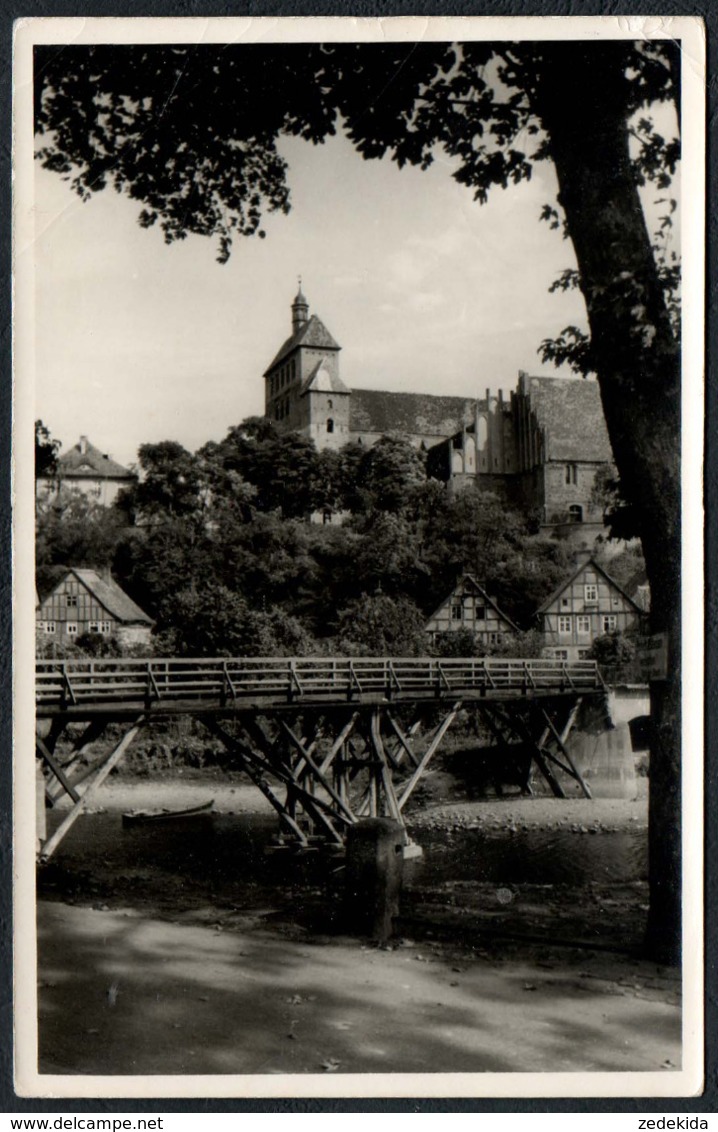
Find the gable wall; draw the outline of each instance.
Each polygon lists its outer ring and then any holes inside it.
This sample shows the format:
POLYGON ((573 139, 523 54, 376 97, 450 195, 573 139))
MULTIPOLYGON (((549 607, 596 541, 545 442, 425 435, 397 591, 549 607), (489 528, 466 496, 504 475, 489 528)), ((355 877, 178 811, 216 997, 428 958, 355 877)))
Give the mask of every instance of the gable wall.
POLYGON ((36 624, 40 630, 57 639, 68 639, 90 631, 90 625, 98 625, 97 630, 108 634, 114 634, 118 622, 97 600, 90 592, 85 585, 71 574, 61 582, 56 588, 40 605, 36 613, 36 624), (48 627, 55 625, 54 631, 48 627))
POLYGON ((486 603, 481 595, 470 592, 458 592, 446 600, 432 618, 427 621, 426 631, 430 633, 453 632, 464 629, 487 641, 498 634, 502 636, 515 632, 512 627, 490 604, 486 603), (461 617, 455 617, 453 613, 454 608, 458 609, 461 605, 461 617))
POLYGON ((597 571, 589 566, 582 570, 542 615, 542 626, 547 645, 571 649, 568 659, 575 659, 578 650, 588 649, 595 638, 607 632, 616 631, 622 632, 637 622, 637 613, 627 598, 597 571), (586 598, 586 585, 596 585, 597 597, 595 601, 586 598), (559 618, 569 619, 560 625, 559 618), (607 623, 606 618, 616 619, 607 623))

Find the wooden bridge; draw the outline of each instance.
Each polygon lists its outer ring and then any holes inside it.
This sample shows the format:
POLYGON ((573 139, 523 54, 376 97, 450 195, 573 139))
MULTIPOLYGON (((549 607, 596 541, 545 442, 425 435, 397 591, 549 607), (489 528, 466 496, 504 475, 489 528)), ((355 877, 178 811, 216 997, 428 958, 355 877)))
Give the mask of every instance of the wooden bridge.
POLYGON ((587 798, 591 795, 565 744, 584 698, 605 696, 605 688, 595 662, 496 658, 314 658, 122 659, 42 661, 36 664, 37 754, 46 768, 46 798, 52 806, 63 791, 70 795, 74 806, 41 851, 47 859, 143 727, 183 713, 198 719, 223 746, 227 766, 245 771, 278 813, 282 833, 303 848, 317 836, 341 846, 347 827, 364 817, 386 814, 403 824, 403 809, 460 711, 468 712, 497 745, 527 752, 558 797, 565 797, 557 769, 577 781, 587 798), (111 734, 109 750, 98 749, 111 734))

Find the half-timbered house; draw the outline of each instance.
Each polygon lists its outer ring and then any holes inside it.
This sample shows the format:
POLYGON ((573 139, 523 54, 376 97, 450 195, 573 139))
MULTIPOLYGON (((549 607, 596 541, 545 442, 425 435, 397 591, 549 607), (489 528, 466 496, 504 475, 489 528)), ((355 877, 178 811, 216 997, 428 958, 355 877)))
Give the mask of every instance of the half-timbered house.
POLYGON ((546 645, 546 654, 558 659, 572 661, 585 658, 593 642, 597 637, 614 632, 622 632, 640 623, 642 609, 594 559, 589 558, 579 563, 573 573, 537 611, 546 645))
POLYGON ((428 620, 425 629, 434 638, 437 634, 468 629, 478 641, 487 646, 502 644, 507 638, 517 633, 518 628, 479 584, 471 574, 465 574, 428 620))
POLYGON ((39 632, 60 644, 72 642, 87 632, 115 637, 123 645, 148 643, 154 621, 125 593, 109 574, 102 576, 93 569, 72 568, 36 608, 36 627, 39 632))

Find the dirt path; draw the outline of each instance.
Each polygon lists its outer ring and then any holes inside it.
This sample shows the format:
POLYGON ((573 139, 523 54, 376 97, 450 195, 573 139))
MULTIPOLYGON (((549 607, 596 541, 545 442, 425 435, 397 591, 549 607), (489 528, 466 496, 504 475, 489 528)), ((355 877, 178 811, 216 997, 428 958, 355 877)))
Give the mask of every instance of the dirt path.
POLYGON ((569 964, 524 962, 509 958, 456 958, 441 944, 404 945, 388 952, 348 939, 290 939, 266 930, 237 933, 159 921, 128 910, 111 912, 48 903, 40 907, 42 1072, 91 1074, 397 1072, 468 1072, 673 1070, 679 1067, 680 1023, 676 981, 643 963, 616 981, 615 965, 593 955, 569 964))
MULTIPOLYGON (((412 835, 425 846, 425 858, 408 869, 396 942, 385 950, 341 934, 342 865, 336 858, 271 851, 277 821, 253 787, 192 777, 189 781, 114 781, 98 797, 97 812, 83 816, 39 878, 40 1050, 42 1073, 103 1074, 675 1070, 680 1066, 679 974, 645 963, 638 954, 646 897, 641 860, 645 839, 646 799, 593 802, 540 798, 433 804, 412 816, 412 835), (197 804, 214 796, 217 816, 210 821, 123 830, 120 815, 126 809, 197 804)), ((62 809, 50 815, 50 830, 62 817, 62 809)))

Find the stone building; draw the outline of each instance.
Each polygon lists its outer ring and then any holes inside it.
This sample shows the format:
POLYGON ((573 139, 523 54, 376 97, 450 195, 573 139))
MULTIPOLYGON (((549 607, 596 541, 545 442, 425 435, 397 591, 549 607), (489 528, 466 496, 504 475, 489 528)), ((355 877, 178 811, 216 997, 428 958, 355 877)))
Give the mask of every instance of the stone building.
POLYGON ((40 507, 48 504, 68 489, 80 492, 103 506, 110 506, 115 500, 120 490, 135 484, 137 480, 136 474, 118 463, 90 443, 87 436, 81 436, 78 443, 58 457, 57 470, 53 475, 38 477, 36 484, 36 499, 40 507))
POLYGON ((148 643, 154 622, 119 586, 109 574, 101 575, 93 569, 71 568, 46 597, 36 607, 36 630, 59 644, 71 643, 87 632, 115 637, 123 646, 148 643))
POLYGON ((434 447, 428 455, 428 470, 432 475, 447 482, 455 491, 471 484, 501 494, 517 505, 538 512, 541 522, 554 528, 579 524, 588 525, 584 532, 599 534, 603 527, 603 511, 592 495, 597 472, 613 460, 597 382, 581 378, 534 376, 521 372, 516 390, 506 400, 500 390, 496 397, 487 390, 485 399, 476 402, 473 422, 434 447))
POLYGON ((313 439, 318 448, 340 448, 350 442, 370 446, 389 432, 402 434, 413 444, 426 450, 428 475, 446 482, 451 492, 470 488, 497 493, 516 506, 537 513, 541 523, 575 536, 578 524, 586 541, 603 531, 603 512, 592 496, 597 471, 613 460, 596 381, 578 378, 519 375, 516 389, 506 398, 502 391, 475 398, 348 388, 340 377, 339 354, 341 348, 318 316, 309 314, 308 302, 300 289, 291 307, 292 331, 265 373, 265 415, 283 429, 295 430, 313 439))

